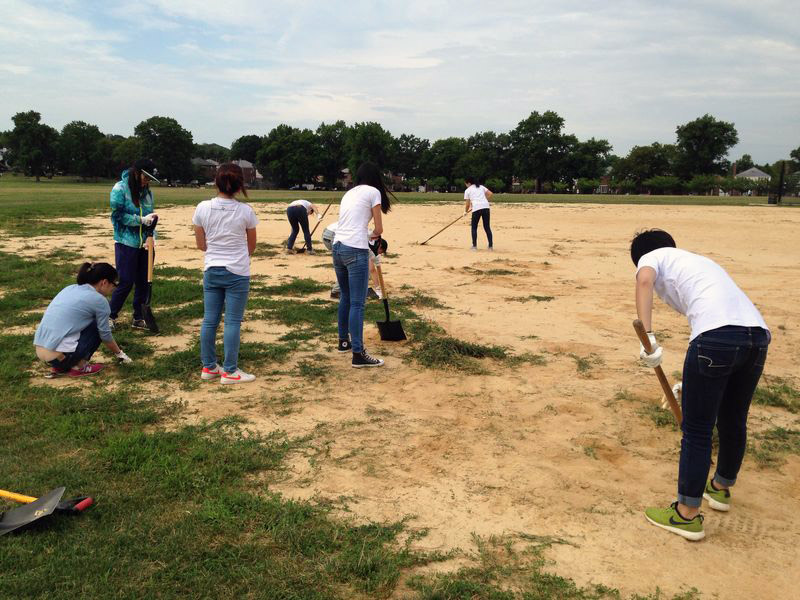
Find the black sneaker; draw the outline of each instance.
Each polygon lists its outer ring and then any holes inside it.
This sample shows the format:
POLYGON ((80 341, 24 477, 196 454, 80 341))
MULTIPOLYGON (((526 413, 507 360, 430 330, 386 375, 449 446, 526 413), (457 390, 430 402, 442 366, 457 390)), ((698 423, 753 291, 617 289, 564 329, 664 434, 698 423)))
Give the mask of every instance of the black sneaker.
POLYGON ((352 358, 352 367, 356 368, 373 367, 379 367, 384 365, 384 360, 372 357, 364 350, 360 353, 353 353, 352 358))
POLYGON ((134 329, 141 329, 145 330, 148 329, 147 325, 144 319, 137 319, 132 321, 131 327, 134 329))
POLYGON ((350 340, 339 340, 337 349, 339 353, 351 352, 352 348, 350 340))

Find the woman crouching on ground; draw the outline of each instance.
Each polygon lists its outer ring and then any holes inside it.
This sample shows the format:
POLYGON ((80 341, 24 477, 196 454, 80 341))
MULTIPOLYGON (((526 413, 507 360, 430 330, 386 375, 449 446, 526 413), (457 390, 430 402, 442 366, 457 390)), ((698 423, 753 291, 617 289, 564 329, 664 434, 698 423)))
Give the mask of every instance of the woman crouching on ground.
POLYGON ((256 377, 237 368, 240 343, 240 329, 249 292, 250 276, 250 257, 256 248, 256 227, 259 221, 250 205, 238 201, 235 196, 240 193, 247 197, 242 168, 232 163, 225 163, 219 167, 216 177, 217 197, 200 203, 196 209, 192 220, 195 230, 197 248, 205 252, 203 289, 204 293, 204 315, 200 336, 202 368, 201 379, 208 380, 219 378, 221 384, 233 384, 253 381, 256 377), (221 367, 217 362, 215 346, 216 332, 225 308, 224 341, 224 361, 221 367))
POLYGON ((363 329, 364 307, 368 288, 370 240, 378 240, 383 232, 382 215, 390 210, 391 202, 380 171, 373 163, 364 163, 358 169, 355 180, 356 185, 343 196, 340 206, 338 223, 332 245, 333 263, 340 290, 338 314, 339 352, 352 351, 352 366, 357 368, 382 366, 385 361, 369 356, 363 344, 363 329), (369 233, 369 221, 374 221, 373 232, 369 233))
POLYGON ((309 226, 309 215, 316 214, 318 222, 322 217, 317 207, 308 200, 300 199, 291 202, 287 209, 287 217, 291 227, 291 232, 287 242, 287 252, 294 253, 294 244, 301 227, 304 235, 305 243, 309 255, 313 255, 312 241, 309 226))
POLYGON ((104 364, 92 364, 88 362, 102 341, 121 363, 132 362, 113 339, 110 324, 110 306, 105 296, 111 295, 117 285, 118 271, 108 263, 86 263, 81 266, 77 275, 77 282, 61 290, 49 304, 37 329, 33 341, 38 358, 50 365, 51 369, 48 378, 66 374, 73 377, 95 374, 103 368, 104 364))

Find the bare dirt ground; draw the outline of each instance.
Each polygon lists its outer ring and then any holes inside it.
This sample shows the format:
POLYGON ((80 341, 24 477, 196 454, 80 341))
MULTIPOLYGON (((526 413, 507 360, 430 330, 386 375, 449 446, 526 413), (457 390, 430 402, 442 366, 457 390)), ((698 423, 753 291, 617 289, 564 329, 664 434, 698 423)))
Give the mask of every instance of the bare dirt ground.
MULTIPOLYGON (((642 410, 662 395, 652 371, 637 365, 638 343, 632 329, 634 268, 628 254, 628 241, 637 229, 656 226, 669 230, 682 248, 708 255, 723 265, 761 310, 774 335, 765 373, 794 378, 800 349, 800 278, 794 244, 800 225, 800 211, 761 207, 725 207, 562 205, 501 205, 491 209, 496 251, 489 253, 481 229, 478 252, 471 252, 466 218, 423 247, 415 244, 454 218, 462 208, 453 204, 442 206, 401 205, 384 218, 391 254, 383 267, 390 291, 407 283, 450 308, 421 310, 455 337, 544 355, 548 364, 510 367, 487 360, 488 376, 427 370, 408 359, 409 346, 380 342, 374 323, 365 325, 365 339, 370 352, 386 359, 385 369, 355 370, 332 347, 335 340, 320 340, 317 351, 327 358, 328 376, 323 380, 302 380, 285 376, 261 377, 252 385, 226 389, 211 384, 193 392, 174 391, 170 396, 188 403, 187 421, 243 414, 257 432, 282 429, 294 436, 310 436, 309 447, 295 455, 283 480, 268 484, 289 497, 330 501, 359 519, 396 520, 412 514, 411 526, 430 530, 416 545, 429 550, 472 549, 471 536, 519 532, 556 536, 572 543, 547 550, 553 571, 582 583, 603 583, 627 593, 678 592, 694 587, 710 598, 795 598, 800 562, 800 458, 791 455, 779 469, 763 469, 747 458, 734 493, 734 508, 728 515, 706 510, 706 540, 692 544, 647 524, 641 511, 648 505, 665 505, 675 497, 679 434, 670 427, 657 428, 642 410), (549 301, 518 301, 530 295, 554 297, 549 301)), ((158 261, 162 264, 200 268, 203 263, 190 231, 191 207, 161 209, 158 261)), ((86 236, 3 241, 2 246, 33 255, 57 244, 114 262, 107 217, 96 217, 86 236)), ((310 277, 325 283, 334 280, 328 254, 254 258, 253 271, 277 282, 286 276, 310 277)), ((688 335, 686 320, 657 300, 653 322, 665 350, 665 373, 681 370, 688 335)), ((259 239, 277 245, 289 232, 282 206, 257 204, 259 239)), ((753 407, 750 431, 800 426, 797 416, 778 409, 753 407)), ((265 321, 250 321, 243 340, 276 340, 286 329, 265 321)), ((161 347, 177 347, 190 337, 160 340, 161 347)))

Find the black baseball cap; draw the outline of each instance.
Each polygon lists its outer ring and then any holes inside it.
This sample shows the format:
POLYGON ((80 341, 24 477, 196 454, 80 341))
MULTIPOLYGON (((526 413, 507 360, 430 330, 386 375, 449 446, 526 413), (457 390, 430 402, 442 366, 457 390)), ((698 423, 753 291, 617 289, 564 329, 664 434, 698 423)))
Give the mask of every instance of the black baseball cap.
POLYGON ((155 181, 160 183, 155 174, 157 174, 157 170, 154 163, 152 159, 146 158, 142 158, 137 160, 134 164, 134 168, 139 171, 143 172, 146 176, 155 181))

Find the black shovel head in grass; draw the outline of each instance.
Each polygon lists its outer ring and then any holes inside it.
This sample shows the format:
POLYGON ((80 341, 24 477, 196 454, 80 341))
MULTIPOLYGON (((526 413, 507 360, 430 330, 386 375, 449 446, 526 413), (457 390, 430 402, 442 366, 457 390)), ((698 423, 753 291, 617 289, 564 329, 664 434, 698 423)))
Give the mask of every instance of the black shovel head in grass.
POLYGON ((4 513, 0 516, 0 535, 3 535, 53 513, 58 508, 61 498, 65 491, 65 487, 60 487, 53 490, 29 504, 11 510, 4 513))
POLYGON ((390 318, 388 299, 384 298, 383 301, 386 317, 386 321, 377 321, 376 324, 378 328, 381 340, 386 341, 402 341, 407 339, 401 323, 399 320, 391 321, 390 318))

